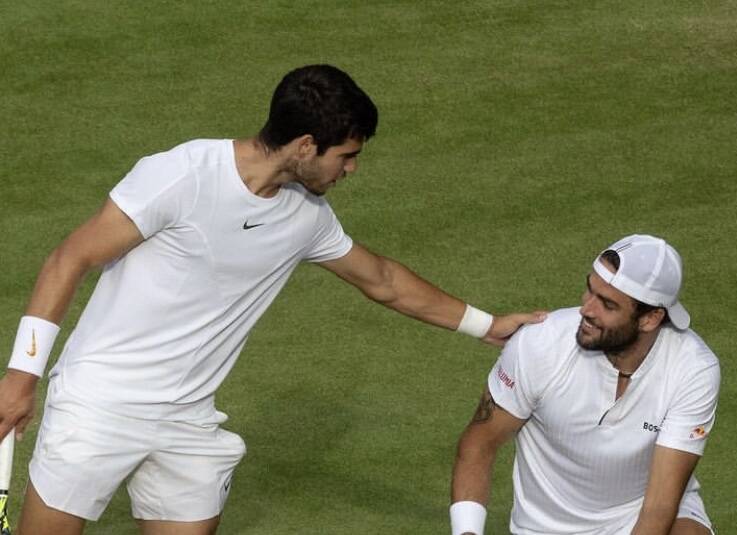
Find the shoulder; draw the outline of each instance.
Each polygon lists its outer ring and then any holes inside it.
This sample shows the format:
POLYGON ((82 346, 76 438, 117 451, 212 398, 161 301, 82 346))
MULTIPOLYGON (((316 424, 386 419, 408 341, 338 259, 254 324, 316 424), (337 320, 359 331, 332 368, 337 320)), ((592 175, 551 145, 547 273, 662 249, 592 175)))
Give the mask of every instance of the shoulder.
POLYGON ((195 139, 177 145, 167 150, 144 157, 141 161, 157 162, 171 166, 183 168, 192 168, 219 165, 224 161, 233 161, 233 155, 232 140, 226 139, 195 139))
POLYGON ((558 310, 550 313, 544 322, 523 327, 506 344, 500 357, 488 377, 488 388, 499 404, 518 418, 526 419, 542 399, 550 384, 576 350, 575 331, 579 321, 578 308, 558 310))
POLYGON ((575 335, 580 321, 579 306, 570 308, 559 309, 549 313, 545 321, 537 324, 526 325, 519 330, 512 339, 518 338, 517 345, 523 350, 527 352, 550 354, 552 350, 564 348, 575 343, 575 335))
POLYGON ((145 156, 139 160, 139 163, 175 165, 184 167, 191 166, 196 166, 205 162, 215 160, 220 160, 228 151, 228 143, 232 143, 232 140, 196 139, 188 141, 182 143, 163 151, 156 152, 145 156))
POLYGON ((550 313, 544 322, 524 326, 509 340, 502 351, 501 364, 506 369, 517 368, 518 373, 535 376, 540 379, 551 376, 570 355, 576 347, 575 333, 580 319, 577 308, 568 308, 554 311, 550 313))
POLYGON ((151 154, 140 159, 130 171, 110 192, 110 197, 139 227, 145 237, 190 213, 198 199, 200 187, 199 173, 194 170, 195 163, 210 158, 215 158, 226 150, 227 143, 222 140, 193 140, 181 144, 162 152, 151 154))
POLYGON ((715 376, 716 380, 719 380, 720 371, 719 360, 712 350, 699 335, 690 329, 682 331, 677 330, 671 326, 665 326, 661 334, 662 340, 659 349, 668 369, 673 373, 688 379, 704 373, 715 376))

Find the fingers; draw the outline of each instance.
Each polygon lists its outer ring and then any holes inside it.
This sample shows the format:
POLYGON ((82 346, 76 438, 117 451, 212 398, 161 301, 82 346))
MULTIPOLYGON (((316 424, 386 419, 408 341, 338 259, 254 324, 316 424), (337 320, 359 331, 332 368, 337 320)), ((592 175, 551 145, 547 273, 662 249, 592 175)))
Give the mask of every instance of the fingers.
POLYGON ((491 345, 498 347, 503 347, 505 344, 507 340, 506 338, 500 338, 489 336, 485 337, 487 338, 482 339, 482 341, 490 345, 491 345))
POLYGON ((15 428, 15 438, 20 441, 23 437, 26 427, 32 420, 34 416, 32 412, 14 421, 10 418, 4 418, 0 424, 0 441, 9 433, 15 428))
POLYGON ((13 428, 12 424, 10 424, 7 420, 3 420, 0 424, 0 441, 2 441, 5 437, 13 428))
POLYGON ((537 310, 537 311, 526 313, 520 313, 512 314, 503 317, 509 320, 510 323, 506 323, 506 326, 514 326, 512 332, 523 325, 528 324, 534 324, 543 322, 548 317, 548 312, 537 310))
POLYGON ((539 323, 545 320, 548 314, 547 311, 542 311, 538 310, 530 313, 526 313, 518 314, 520 324, 535 323, 539 323))
POLYGON ((27 425, 33 420, 33 415, 32 413, 22 418, 16 423, 15 428, 15 436, 18 441, 22 441, 27 425))
POLYGON ((489 332, 482 340, 486 343, 500 347, 503 347, 506 342, 522 325, 539 323, 543 321, 547 318, 547 311, 538 310, 530 313, 519 313, 495 317, 489 332))

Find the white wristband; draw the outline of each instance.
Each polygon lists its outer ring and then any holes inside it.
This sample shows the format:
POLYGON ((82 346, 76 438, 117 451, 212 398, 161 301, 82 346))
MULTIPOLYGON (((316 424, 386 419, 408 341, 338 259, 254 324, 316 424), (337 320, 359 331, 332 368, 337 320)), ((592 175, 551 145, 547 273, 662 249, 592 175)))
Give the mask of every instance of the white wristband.
POLYGON ((485 507, 478 503, 473 501, 460 501, 451 505, 450 510, 450 516, 452 535, 462 535, 466 533, 472 533, 475 535, 483 535, 487 512, 485 507))
POLYGON ((467 304, 463 317, 456 331, 462 333, 478 338, 482 338, 486 335, 492 324, 493 320, 493 316, 481 310, 475 308, 467 304))
POLYGON ((8 367, 14 369, 30 373, 42 377, 56 337, 59 331, 59 326, 40 318, 32 316, 22 316, 18 330, 12 354, 8 367))

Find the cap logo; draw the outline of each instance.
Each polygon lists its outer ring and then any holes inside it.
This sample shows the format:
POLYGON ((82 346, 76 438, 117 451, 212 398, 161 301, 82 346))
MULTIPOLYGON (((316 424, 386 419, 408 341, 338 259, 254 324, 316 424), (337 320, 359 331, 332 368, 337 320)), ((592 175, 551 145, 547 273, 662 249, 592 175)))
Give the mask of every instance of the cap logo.
POLYGON ((614 250, 618 253, 624 251, 632 246, 632 242, 628 242, 624 244, 623 244, 614 250))

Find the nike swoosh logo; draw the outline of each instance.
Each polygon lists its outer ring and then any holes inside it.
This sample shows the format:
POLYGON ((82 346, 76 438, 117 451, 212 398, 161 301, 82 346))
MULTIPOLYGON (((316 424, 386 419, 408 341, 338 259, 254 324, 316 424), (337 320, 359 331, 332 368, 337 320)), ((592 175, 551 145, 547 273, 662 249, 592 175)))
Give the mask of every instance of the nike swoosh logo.
POLYGON ((35 333, 35 329, 33 330, 32 331, 32 339, 31 346, 30 350, 25 351, 29 357, 35 357, 37 353, 37 349, 35 333))
POLYGON ((263 223, 250 225, 249 226, 248 221, 246 221, 243 226, 243 230, 247 230, 264 225, 263 223))
POLYGON ((231 483, 231 481, 229 481, 225 483, 224 488, 226 492, 229 490, 231 483))

